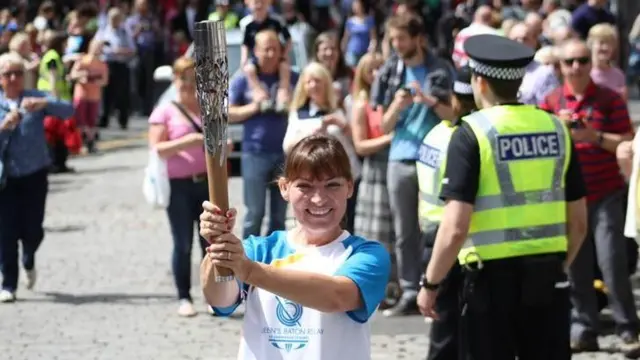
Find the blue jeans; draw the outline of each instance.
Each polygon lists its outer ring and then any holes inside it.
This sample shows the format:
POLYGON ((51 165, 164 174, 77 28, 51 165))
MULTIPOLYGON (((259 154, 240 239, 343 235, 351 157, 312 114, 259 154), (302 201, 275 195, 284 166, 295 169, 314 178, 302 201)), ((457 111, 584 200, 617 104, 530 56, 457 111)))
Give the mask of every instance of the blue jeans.
POLYGON ((253 235, 258 237, 261 233, 261 227, 265 212, 267 189, 269 192, 270 202, 270 216, 268 228, 268 233, 278 230, 285 230, 285 225, 287 204, 281 196, 276 181, 278 176, 280 176, 284 161, 284 154, 267 154, 243 153, 241 167, 243 182, 243 190, 244 204, 247 210, 244 220, 243 227, 243 239, 253 235))
MULTIPOLYGON (((179 299, 184 299, 191 300, 190 290, 191 282, 191 253, 194 234, 194 225, 199 229, 199 216, 202 211, 202 202, 208 199, 208 189, 206 180, 195 182, 191 179, 171 179, 170 184, 171 188, 170 203, 166 211, 168 216, 173 241, 172 266, 175 284, 177 288, 179 299)), ((204 257, 207 244, 206 240, 198 235, 200 247, 202 251, 202 256, 204 257)))
POLYGON ((2 289, 14 292, 17 288, 19 271, 18 256, 18 243, 22 242, 22 264, 26 270, 34 269, 35 254, 44 237, 43 223, 45 212, 45 204, 48 191, 48 170, 46 168, 35 173, 22 177, 13 178, 9 177, 5 188, 0 191, 0 268, 3 277, 2 289))

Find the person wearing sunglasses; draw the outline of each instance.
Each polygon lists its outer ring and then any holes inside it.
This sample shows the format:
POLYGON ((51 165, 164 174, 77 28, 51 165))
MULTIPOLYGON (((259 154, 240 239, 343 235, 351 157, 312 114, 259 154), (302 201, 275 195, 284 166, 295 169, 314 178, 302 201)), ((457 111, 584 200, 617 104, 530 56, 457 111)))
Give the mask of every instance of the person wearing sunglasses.
POLYGON ((594 272, 598 266, 608 290, 608 299, 616 324, 617 332, 627 350, 639 351, 638 334, 639 323, 629 278, 628 261, 628 242, 623 233, 625 219, 624 208, 626 185, 616 158, 616 149, 621 142, 633 139, 633 130, 626 103, 617 91, 595 84, 591 77, 592 65, 592 54, 585 41, 572 39, 559 48, 560 67, 564 83, 546 97, 540 107, 558 116, 570 129, 586 184, 589 219, 589 234, 569 271, 572 281, 572 302, 577 316, 573 317, 571 345, 574 351, 596 351, 599 347, 597 340, 599 329, 597 295, 593 288, 594 272))
POLYGON ((0 270, 2 274, 2 282, 0 292, 0 302, 13 302, 16 298, 19 268, 18 259, 18 242, 22 243, 22 264, 26 272, 26 288, 31 289, 36 282, 35 254, 44 237, 43 223, 45 211, 45 202, 48 190, 48 170, 51 162, 44 130, 44 118, 49 115, 63 120, 73 114, 73 106, 68 102, 56 99, 39 90, 25 90, 25 72, 24 61, 18 54, 8 53, 0 56, 0 126, 0 172, 0 270))

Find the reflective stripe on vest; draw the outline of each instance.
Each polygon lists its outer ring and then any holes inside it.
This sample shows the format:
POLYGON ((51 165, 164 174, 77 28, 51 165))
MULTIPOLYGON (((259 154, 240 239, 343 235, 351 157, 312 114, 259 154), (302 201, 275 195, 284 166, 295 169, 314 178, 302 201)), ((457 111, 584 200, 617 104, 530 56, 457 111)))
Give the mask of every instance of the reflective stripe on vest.
MULTIPOLYGON (((469 236, 458 257, 461 264, 475 261, 477 257, 487 260, 546 253, 566 251, 566 224, 564 188, 564 176, 569 157, 567 153, 568 135, 562 123, 553 116, 547 117, 546 121, 552 120, 554 137, 557 141, 557 156, 551 157, 553 161, 552 181, 548 189, 540 190, 516 191, 509 164, 511 160, 522 161, 518 158, 506 160, 500 158, 505 153, 500 153, 500 135, 527 138, 544 137, 546 133, 534 127, 525 130, 533 131, 533 134, 501 134, 492 121, 487 117, 486 112, 480 111, 465 118, 472 126, 477 136, 480 131, 490 145, 490 149, 484 149, 492 152, 491 156, 480 156, 485 161, 491 161, 494 167, 500 193, 488 195, 479 193, 474 208, 472 223, 479 220, 483 222, 482 229, 470 229, 469 236), (506 213, 494 213, 498 211, 510 211, 509 216, 516 223, 527 223, 527 213, 537 215, 536 220, 544 219, 544 224, 534 224, 515 227, 509 227, 506 213), (545 207, 550 208, 549 215, 539 213, 545 211, 545 207)), ((534 156, 543 149, 527 148, 534 154, 525 155, 524 139, 519 156, 523 159, 537 159, 546 157, 534 156)), ((551 145, 547 142, 547 153, 551 145)), ((519 121, 514 118, 505 121, 519 121)), ((537 171, 534 166, 531 171, 537 171)), ((537 170, 542 171, 542 167, 537 170)))
POLYGON ((420 227, 424 230, 428 227, 429 223, 439 223, 441 220, 444 203, 439 197, 440 189, 446 162, 446 152, 452 135, 456 127, 452 125, 449 121, 443 120, 440 124, 433 128, 425 137, 419 151, 419 156, 416 165, 418 179, 420 199, 419 208, 420 227))

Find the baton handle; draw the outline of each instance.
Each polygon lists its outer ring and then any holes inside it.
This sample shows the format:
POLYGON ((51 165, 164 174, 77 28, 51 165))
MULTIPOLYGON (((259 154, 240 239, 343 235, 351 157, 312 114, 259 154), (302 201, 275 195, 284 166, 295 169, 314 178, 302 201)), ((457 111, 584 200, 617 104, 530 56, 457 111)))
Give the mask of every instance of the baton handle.
MULTIPOLYGON (((214 156, 205 150, 208 182, 209 198, 210 202, 216 205, 226 217, 226 213, 229 209, 228 186, 227 161, 221 161, 221 152, 219 149, 214 156)), ((213 271, 209 272, 209 277, 215 277, 211 280, 217 282, 233 281, 233 273, 230 269, 214 266, 213 271)), ((209 261, 207 257, 202 261, 209 261)))

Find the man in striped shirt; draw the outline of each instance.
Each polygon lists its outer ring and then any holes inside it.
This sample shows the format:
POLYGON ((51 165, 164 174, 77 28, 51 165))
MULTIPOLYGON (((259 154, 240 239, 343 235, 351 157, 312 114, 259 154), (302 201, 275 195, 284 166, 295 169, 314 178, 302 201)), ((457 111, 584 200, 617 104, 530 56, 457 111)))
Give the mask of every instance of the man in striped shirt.
POLYGON ((479 7, 474 14, 473 22, 467 27, 461 30, 456 36, 454 42, 454 47, 452 57, 455 67, 459 68, 467 64, 468 60, 468 57, 464 51, 463 46, 464 42, 471 36, 485 34, 493 34, 498 35, 499 31, 491 27, 492 19, 492 9, 488 6, 484 5, 479 7))
POLYGON ((616 149, 619 143, 634 137, 626 103, 616 92, 596 85, 590 78, 591 56, 586 44, 580 40, 570 40, 560 48, 561 69, 564 79, 564 84, 549 94, 540 106, 565 121, 570 129, 587 187, 590 227, 589 236, 571 267, 570 274, 572 282, 572 300, 574 312, 571 334, 572 338, 572 348, 577 351, 598 349, 598 311, 595 293, 593 289, 594 270, 596 257, 605 283, 609 289, 609 303, 617 325, 617 331, 623 343, 630 347, 638 347, 638 321, 627 268, 626 240, 623 235, 624 219, 623 203, 626 191, 626 185, 616 159, 616 149))

